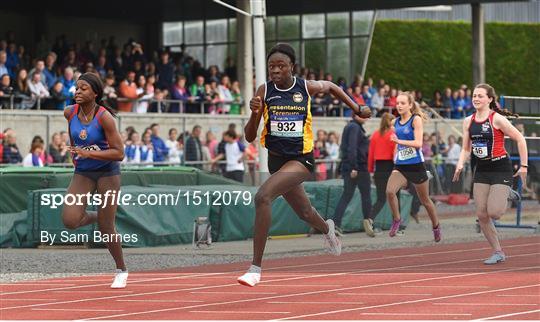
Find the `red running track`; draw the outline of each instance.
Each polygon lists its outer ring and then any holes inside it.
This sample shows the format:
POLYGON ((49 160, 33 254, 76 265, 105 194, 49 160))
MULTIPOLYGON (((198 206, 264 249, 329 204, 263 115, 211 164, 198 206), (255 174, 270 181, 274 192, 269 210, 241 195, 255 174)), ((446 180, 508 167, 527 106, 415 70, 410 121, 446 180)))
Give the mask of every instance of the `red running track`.
POLYGON ((330 255, 301 257, 264 261, 263 282, 252 289, 236 283, 236 279, 247 267, 248 263, 239 263, 147 272, 131 272, 127 288, 120 290, 110 290, 111 275, 65 278, 2 284, 0 296, 0 320, 68 319, 109 320, 123 319, 132 320, 270 320, 337 320, 448 320, 497 319, 540 320, 540 237, 529 237, 502 241, 508 257, 506 263, 490 266, 483 265, 482 261, 491 254, 486 242, 467 243, 349 253, 336 257, 330 255))

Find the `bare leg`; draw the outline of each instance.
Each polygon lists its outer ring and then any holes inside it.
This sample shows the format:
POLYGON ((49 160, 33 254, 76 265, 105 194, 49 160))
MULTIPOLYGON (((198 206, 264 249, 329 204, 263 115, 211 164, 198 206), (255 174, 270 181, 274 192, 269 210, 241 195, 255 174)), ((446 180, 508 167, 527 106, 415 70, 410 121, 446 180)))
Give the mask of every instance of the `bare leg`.
MULTIPOLYGON (((115 262, 117 269, 126 270, 126 267, 124 262, 121 241, 117 234, 115 227, 115 217, 117 209, 117 205, 110 202, 107 203, 104 208, 100 206, 98 210, 98 223, 100 231, 103 236, 107 235, 109 242, 106 243, 107 247, 115 262)), ((120 178, 119 174, 114 176, 103 177, 98 180, 97 187, 97 192, 103 196, 108 191, 114 192, 117 196, 120 189, 120 178)))
POLYGON ((476 204, 476 211, 481 229, 484 235, 488 241, 490 245, 494 251, 501 251, 501 248, 496 229, 491 219, 488 214, 488 201, 490 193, 490 185, 481 183, 474 183, 473 191, 475 204, 476 204))
POLYGON ((298 161, 289 161, 278 171, 270 176, 266 182, 260 187, 255 197, 256 216, 255 220, 253 242, 254 251, 252 264, 261 268, 262 259, 271 223, 271 204, 275 198, 286 193, 297 186, 310 177, 309 171, 298 161))
POLYGON ((78 174, 74 174, 66 193, 74 196, 78 204, 79 199, 84 204, 80 205, 75 204, 71 205, 64 204, 62 211, 62 217, 65 227, 69 229, 74 229, 94 223, 97 221, 97 212, 93 211, 86 211, 87 201, 86 195, 93 192, 96 188, 96 183, 92 180, 84 176, 78 174))
POLYGON ((304 188, 300 184, 287 192, 283 196, 296 213, 300 219, 306 222, 312 227, 323 233, 328 233, 328 226, 327 224, 317 211, 311 204, 305 192, 304 188))
POLYGON ((432 201, 429 197, 429 180, 422 183, 414 185, 416 190, 418 194, 419 199, 422 204, 426 209, 432 223, 432 227, 435 228, 439 225, 439 221, 437 215, 435 206, 432 201))
POLYGON ((393 170, 388 181, 386 189, 386 196, 392 211, 393 219, 398 221, 400 218, 400 212, 398 199, 396 195, 399 190, 405 186, 406 186, 407 182, 406 178, 397 170, 393 170))

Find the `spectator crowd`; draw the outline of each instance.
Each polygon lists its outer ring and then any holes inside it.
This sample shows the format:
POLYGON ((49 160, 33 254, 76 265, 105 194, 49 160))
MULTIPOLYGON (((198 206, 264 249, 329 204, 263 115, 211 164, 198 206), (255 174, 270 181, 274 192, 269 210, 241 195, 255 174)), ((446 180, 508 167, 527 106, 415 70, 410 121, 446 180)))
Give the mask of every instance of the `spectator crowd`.
MULTIPOLYGON (((17 44, 14 32, 8 31, 5 38, 0 40, 0 104, 1 108, 34 109, 62 109, 73 102, 76 81, 82 73, 91 72, 99 74, 105 84, 104 103, 118 111, 139 113, 156 112, 222 114, 241 114, 244 101, 240 90, 234 58, 228 57, 223 72, 215 64, 206 68, 189 54, 184 44, 179 52, 172 52, 167 48, 149 53, 145 52, 141 44, 132 39, 119 46, 114 37, 104 39, 97 45, 88 40, 85 44, 70 43, 64 35, 58 36, 52 44, 44 38, 36 44, 35 55, 30 55, 22 44, 17 44)), ((371 77, 364 81, 358 74, 350 84, 341 76, 336 82, 333 75, 317 69, 296 66, 295 75, 310 80, 324 80, 333 81, 345 90, 358 104, 370 107, 375 115, 379 116, 386 111, 397 115, 395 108, 397 96, 401 89, 390 85, 380 78, 376 85, 371 77)), ((442 91, 436 90, 430 98, 425 98, 421 90, 413 91, 417 101, 424 107, 428 106, 445 118, 462 118, 473 113, 470 87, 462 85, 456 89, 447 88, 442 91)), ((328 94, 320 94, 313 98, 313 115, 340 116, 349 116, 351 111, 341 105, 337 99, 328 94)))

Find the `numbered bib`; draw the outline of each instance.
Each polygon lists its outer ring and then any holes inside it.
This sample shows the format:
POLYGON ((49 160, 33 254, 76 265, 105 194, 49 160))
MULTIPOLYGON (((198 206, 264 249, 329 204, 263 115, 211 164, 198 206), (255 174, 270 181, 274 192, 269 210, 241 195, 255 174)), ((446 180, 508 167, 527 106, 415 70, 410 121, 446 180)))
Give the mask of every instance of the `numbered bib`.
POLYGON ((102 150, 98 146, 94 144, 94 145, 87 146, 83 147, 81 147, 82 150, 91 151, 98 151, 102 150))
POLYGON ((279 116, 271 116, 270 123, 270 133, 272 136, 283 137, 303 137, 303 115, 291 115, 283 116, 279 116))
POLYGON ((472 151, 475 156, 479 158, 484 158, 488 157, 488 150, 487 143, 481 142, 474 142, 472 146, 472 151))
POLYGON ((417 150, 411 147, 407 147, 399 150, 398 151, 398 159, 402 161, 408 160, 416 157, 417 155, 417 150))

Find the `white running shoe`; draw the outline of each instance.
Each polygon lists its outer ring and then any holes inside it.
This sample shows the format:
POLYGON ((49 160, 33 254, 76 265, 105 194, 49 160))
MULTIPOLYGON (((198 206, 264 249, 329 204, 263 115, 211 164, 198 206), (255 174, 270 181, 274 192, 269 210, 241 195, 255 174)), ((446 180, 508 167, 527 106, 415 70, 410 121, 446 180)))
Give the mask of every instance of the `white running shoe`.
POLYGON ((253 287, 260 282, 261 278, 261 268, 254 265, 251 265, 251 266, 246 273, 237 279, 238 283, 245 286, 253 287))
POLYGON ((117 269, 116 272, 113 282, 110 287, 114 289, 125 288, 127 284, 128 275, 128 271, 123 271, 119 269, 117 269))
POLYGON ((332 219, 329 219, 325 222, 327 222, 329 229, 329 230, 328 234, 323 234, 323 236, 325 244, 325 248, 331 253, 336 256, 339 256, 341 253, 341 249, 342 247, 340 239, 336 236, 335 229, 335 225, 332 219))

